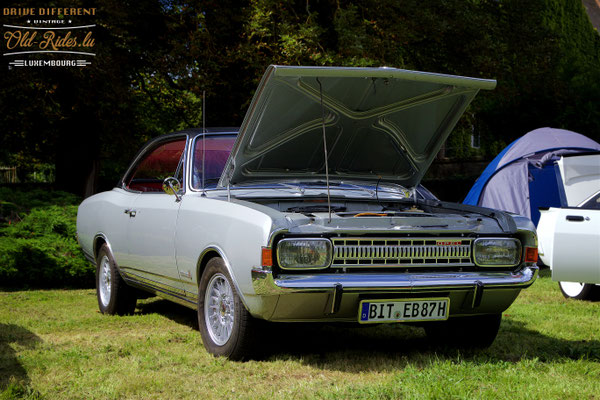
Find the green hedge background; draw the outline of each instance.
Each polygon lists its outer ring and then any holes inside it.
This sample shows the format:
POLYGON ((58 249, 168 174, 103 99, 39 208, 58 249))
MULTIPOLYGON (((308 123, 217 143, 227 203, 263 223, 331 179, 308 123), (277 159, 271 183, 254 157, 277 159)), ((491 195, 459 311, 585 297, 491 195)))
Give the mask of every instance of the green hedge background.
POLYGON ((64 192, 38 188, 24 187, 0 187, 0 280, 0 287, 92 287, 94 283, 94 267, 84 258, 76 239, 76 222, 77 206, 81 200, 78 196, 64 192))

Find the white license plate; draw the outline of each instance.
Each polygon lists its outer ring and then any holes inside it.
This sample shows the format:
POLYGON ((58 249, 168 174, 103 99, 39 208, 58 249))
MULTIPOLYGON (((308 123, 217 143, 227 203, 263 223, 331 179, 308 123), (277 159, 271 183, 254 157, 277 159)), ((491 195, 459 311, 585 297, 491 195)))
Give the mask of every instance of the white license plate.
POLYGON ((396 322, 413 321, 424 321, 445 320, 448 318, 449 306, 449 298, 435 298, 433 299, 420 299, 404 300, 400 301, 396 300, 364 300, 360 302, 359 309, 358 322, 363 324, 368 323, 396 322))

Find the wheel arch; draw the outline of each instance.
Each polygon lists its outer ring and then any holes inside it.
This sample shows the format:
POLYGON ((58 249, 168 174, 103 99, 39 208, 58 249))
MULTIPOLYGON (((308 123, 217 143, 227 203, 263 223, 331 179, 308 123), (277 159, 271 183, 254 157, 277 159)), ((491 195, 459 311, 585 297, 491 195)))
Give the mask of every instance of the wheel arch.
MULTIPOLYGON (((244 294, 240 289, 236 277, 224 252, 221 248, 215 245, 211 245, 204 249, 199 257, 196 268, 196 277, 198 285, 199 285, 203 273, 209 261, 216 257, 222 258, 228 273, 241 300, 246 310, 250 310, 244 294)), ((202 295, 198 290, 198 296, 202 295)))
POLYGON ((104 233, 100 233, 96 234, 93 240, 93 250, 92 248, 94 260, 96 260, 99 252, 103 244, 107 245, 111 254, 114 254, 111 247, 110 243, 108 239, 104 233))

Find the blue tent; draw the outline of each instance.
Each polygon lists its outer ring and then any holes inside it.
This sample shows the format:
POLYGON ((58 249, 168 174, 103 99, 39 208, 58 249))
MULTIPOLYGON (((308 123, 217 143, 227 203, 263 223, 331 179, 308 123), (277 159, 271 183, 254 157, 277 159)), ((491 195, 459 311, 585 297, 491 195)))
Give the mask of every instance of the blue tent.
POLYGON ((559 185, 560 177, 554 162, 562 155, 567 154, 596 151, 600 151, 600 144, 580 134, 566 130, 550 128, 541 128, 530 132, 508 145, 486 168, 470 190, 463 203, 508 211, 528 217, 537 225, 540 216, 538 207, 567 206, 561 202, 562 185, 559 185))

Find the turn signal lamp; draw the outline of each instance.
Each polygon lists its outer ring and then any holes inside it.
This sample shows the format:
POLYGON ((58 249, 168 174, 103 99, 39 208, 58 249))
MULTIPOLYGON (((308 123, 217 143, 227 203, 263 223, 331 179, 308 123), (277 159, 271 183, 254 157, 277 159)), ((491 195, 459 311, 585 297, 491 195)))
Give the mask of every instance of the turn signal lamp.
POLYGON ((525 262, 532 263, 533 263, 537 262, 538 256, 538 248, 536 247, 526 247, 525 250, 525 262))
POLYGON ((263 267, 270 267, 273 265, 272 258, 272 249, 267 247, 262 247, 262 253, 261 260, 262 258, 262 263, 261 263, 263 267))

